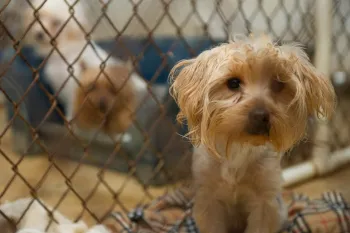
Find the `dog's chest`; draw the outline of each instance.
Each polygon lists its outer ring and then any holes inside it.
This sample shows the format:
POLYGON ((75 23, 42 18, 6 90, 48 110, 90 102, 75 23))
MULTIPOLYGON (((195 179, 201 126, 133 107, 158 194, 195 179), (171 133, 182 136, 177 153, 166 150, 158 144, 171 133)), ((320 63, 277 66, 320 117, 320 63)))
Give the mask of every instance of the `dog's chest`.
POLYGON ((70 76, 74 76, 78 78, 80 74, 80 69, 79 65, 74 64, 74 65, 69 64, 69 59, 68 62, 67 60, 68 64, 62 58, 55 54, 50 57, 47 63, 45 68, 45 72, 50 80, 50 82, 54 83, 56 85, 62 85, 70 76))
POLYGON ((243 200, 246 204, 249 200, 253 201, 265 195, 270 195, 279 191, 281 179, 280 173, 279 158, 262 155, 249 161, 229 160, 225 163, 222 163, 220 167, 220 181, 221 185, 226 187, 225 195, 231 196, 231 198, 235 203, 243 200))
POLYGON ((203 192, 212 192, 214 200, 219 201, 220 205, 224 207, 229 221, 232 225, 231 227, 237 230, 243 228, 250 212, 254 209, 254 205, 260 200, 264 198, 274 199, 278 194, 280 190, 281 178, 280 173, 279 158, 275 154, 261 153, 260 149, 255 151, 249 150, 243 150, 243 152, 229 158, 224 161, 220 161, 213 159, 202 147, 195 150, 193 165, 194 178, 203 192))
POLYGON ((256 199, 258 199, 260 194, 262 183, 267 183, 264 179, 264 171, 258 167, 254 169, 251 167, 246 167, 242 166, 241 168, 237 170, 231 167, 226 167, 226 165, 221 165, 220 178, 218 183, 220 192, 219 193, 220 198, 227 203, 228 210, 232 215, 236 215, 236 212, 249 212, 249 204, 255 202, 256 199))
POLYGON ((227 216, 230 219, 229 226, 234 232, 240 232, 240 229, 244 229, 250 213, 256 208, 256 204, 266 197, 273 198, 279 193, 280 181, 278 170, 276 167, 271 165, 272 161, 266 160, 268 161, 263 160, 246 166, 242 165, 242 171, 233 169, 228 169, 224 174, 222 168, 221 175, 225 174, 226 177, 222 177, 219 190, 221 190, 219 199, 221 199, 222 204, 226 206, 227 216))

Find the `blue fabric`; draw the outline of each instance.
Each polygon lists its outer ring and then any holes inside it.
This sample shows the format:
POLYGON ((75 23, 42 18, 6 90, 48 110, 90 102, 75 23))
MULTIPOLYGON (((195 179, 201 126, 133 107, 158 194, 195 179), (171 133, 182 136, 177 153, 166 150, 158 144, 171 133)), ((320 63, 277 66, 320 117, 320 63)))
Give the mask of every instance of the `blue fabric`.
MULTIPOLYGON (((108 51, 112 51, 114 55, 121 58, 125 58, 131 54, 139 58, 137 64, 138 72, 148 81, 152 80, 156 84, 167 85, 169 72, 172 67, 180 60, 190 58, 211 47, 216 44, 223 42, 221 41, 213 42, 204 37, 189 38, 185 40, 174 37, 163 37, 155 38, 151 44, 149 38, 141 38, 121 37, 117 41, 113 40, 97 42, 100 46, 108 51), (167 59, 165 63, 163 59, 167 59)), ((50 103, 46 95, 37 83, 35 84, 30 92, 32 93, 27 99, 27 104, 31 107, 28 113, 29 120, 35 125, 41 122, 41 121, 50 107, 50 103)), ((11 78, 15 83, 21 87, 22 92, 27 89, 33 79, 31 70, 22 58, 17 57, 11 67, 12 71, 11 78)), ((42 63, 43 59, 35 54, 34 49, 30 47, 24 47, 21 52, 31 66, 37 68, 42 63)), ((40 81, 50 93, 54 93, 43 77, 43 68, 40 71, 40 81)), ((63 121, 56 111, 50 116, 49 120, 62 123, 63 121)), ((0 51, 0 57, 5 62, 10 58, 3 55, 10 51, 0 51)), ((169 110, 173 115, 174 119, 178 109, 174 109, 174 103, 169 110)), ((14 99, 19 99, 23 93, 21 93, 14 99)), ((59 104, 60 109, 63 111, 63 107, 59 104)), ((10 88, 5 85, 4 88, 10 88)))
MULTIPOLYGON (((160 37, 154 39, 154 43, 152 43, 146 38, 141 39, 139 38, 122 38, 124 44, 133 55, 142 55, 139 60, 138 64, 140 73, 145 79, 149 81, 153 78, 155 79, 154 83, 161 84, 167 84, 168 77, 170 69, 180 60, 190 58, 196 56, 201 52, 223 41, 219 41, 213 42, 207 38, 201 37, 196 37, 183 40, 176 37, 160 37), (164 65, 163 57, 167 61, 164 65)), ((115 45, 116 41, 108 41, 104 42, 100 42, 101 47, 107 50, 115 50, 122 49, 115 45)), ((122 55, 116 51, 116 55, 124 56, 122 55)))
MULTIPOLYGON (((16 102, 22 99, 22 97, 27 89, 29 88, 33 81, 33 75, 31 69, 21 57, 18 55, 1 80, 1 85, 12 100, 16 102)), ((23 116, 27 117, 32 126, 36 127, 46 115, 51 105, 50 101, 44 91, 40 88, 39 83, 34 83, 26 95, 22 104, 26 111, 23 116)), ((42 63, 42 59, 36 56, 32 48, 24 47, 21 52, 22 55, 31 66, 36 68, 42 63)), ((14 49, 7 49, 1 52, 1 62, 7 64, 15 54, 14 49)), ((43 71, 39 70, 39 81, 45 89, 51 93, 53 93, 50 87, 43 78, 43 71)), ((48 116, 47 120, 62 123, 64 122, 59 115, 55 111, 48 116)), ((9 103, 8 110, 9 116, 7 117, 11 118, 13 114, 13 108, 11 103, 9 103)), ((60 109, 62 109, 62 105, 58 104, 60 109)))

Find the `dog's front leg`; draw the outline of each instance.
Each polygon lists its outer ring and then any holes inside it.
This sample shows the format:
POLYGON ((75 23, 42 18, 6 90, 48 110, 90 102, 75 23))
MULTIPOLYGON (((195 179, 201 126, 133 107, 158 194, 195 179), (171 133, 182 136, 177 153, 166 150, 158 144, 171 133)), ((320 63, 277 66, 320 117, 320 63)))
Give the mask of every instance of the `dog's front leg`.
POLYGON ((283 224, 285 215, 281 213, 278 202, 275 199, 271 200, 261 201, 260 203, 256 203, 252 209, 248 217, 247 225, 245 233, 274 233, 278 232, 281 228, 283 224))
POLYGON ((204 194, 197 194, 195 197, 195 201, 193 211, 193 215, 199 230, 202 233, 228 233, 228 229, 226 219, 227 219, 225 214, 224 205, 219 203, 219 201, 208 195, 203 193, 204 194))

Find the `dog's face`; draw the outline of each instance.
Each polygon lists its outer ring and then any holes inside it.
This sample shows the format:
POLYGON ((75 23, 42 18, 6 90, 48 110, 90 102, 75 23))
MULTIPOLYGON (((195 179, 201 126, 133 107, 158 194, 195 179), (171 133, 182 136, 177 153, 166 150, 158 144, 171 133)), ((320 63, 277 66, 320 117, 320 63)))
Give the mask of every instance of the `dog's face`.
POLYGON ((76 123, 83 128, 93 128, 102 125, 103 130, 112 133, 119 133, 125 131, 132 121, 131 116, 136 107, 136 94, 131 82, 129 79, 130 71, 125 67, 115 65, 106 67, 102 73, 99 67, 95 67, 89 68, 82 64, 82 72, 80 80, 82 86, 78 88, 78 89, 75 101, 74 111, 76 116, 76 123))
MULTIPOLYGON (((47 1, 39 8, 43 2, 38 0, 33 2, 34 7, 39 10, 34 14, 35 10, 28 6, 24 13, 24 21, 23 25, 33 23, 25 38, 28 43, 40 46, 41 49, 52 49, 52 39, 55 39, 55 43, 58 45, 64 45, 65 42, 79 41, 84 40, 83 32, 79 24, 71 16, 69 12, 69 7, 63 0, 47 1), (36 20, 35 14, 38 18, 36 20)), ((81 9, 74 7, 74 15, 77 19, 83 28, 86 24, 84 16, 81 9)), ((30 26, 26 26, 26 29, 30 26)))
POLYGON ((179 120, 186 119, 190 130, 189 135, 195 145, 204 144, 213 152, 218 155, 215 144, 218 137, 227 139, 226 146, 235 143, 258 145, 272 144, 276 151, 286 151, 302 138, 306 129, 308 116, 315 114, 319 116, 329 117, 334 110, 335 98, 334 90, 330 82, 316 71, 301 48, 295 45, 288 45, 276 46, 266 37, 261 37, 225 44, 202 53, 196 58, 180 62, 173 68, 172 75, 174 81, 170 91, 180 107, 179 120))

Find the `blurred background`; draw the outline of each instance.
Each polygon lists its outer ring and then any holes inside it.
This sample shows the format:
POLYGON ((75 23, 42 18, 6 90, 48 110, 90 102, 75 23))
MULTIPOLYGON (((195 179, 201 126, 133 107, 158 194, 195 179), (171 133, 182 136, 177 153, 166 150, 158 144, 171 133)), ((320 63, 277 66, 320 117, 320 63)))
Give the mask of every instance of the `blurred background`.
MULTIPOLYGON (((318 40, 316 26, 316 0, 113 0, 55 0, 39 1, 42 6, 35 6, 32 0, 0 0, 1 34, 0 54, 1 64, 1 107, 0 166, 2 173, 0 177, 0 201, 12 200, 31 195, 42 199, 73 219, 83 219, 90 223, 98 222, 112 210, 120 210, 126 212, 138 204, 147 202, 171 189, 177 184, 190 177, 191 155, 191 145, 183 136, 187 129, 176 123, 177 106, 168 93, 168 74, 174 64, 180 60, 195 56, 202 51, 229 40, 236 34, 263 33, 269 34, 278 43, 295 41, 301 44, 314 62, 318 40), (85 136, 72 131, 66 118, 65 105, 55 94, 54 88, 46 76, 45 69, 51 55, 44 56, 36 51, 41 44, 27 38, 34 32, 33 23, 44 19, 44 14, 37 16, 49 1, 64 6, 49 14, 67 22, 63 27, 74 21, 87 20, 79 30, 84 35, 81 43, 86 44, 93 42, 113 58, 132 65, 132 71, 140 77, 145 84, 144 93, 135 92, 135 96, 142 97, 131 117, 132 122, 124 132, 130 136, 129 141, 85 136), (32 12, 30 21, 24 16, 27 11, 32 12)), ((322 145, 328 148, 327 156, 331 157, 333 153, 346 149, 350 143, 349 73, 350 69, 350 2, 346 0, 331 0, 329 29, 328 35, 330 39, 329 74, 338 95, 338 106, 335 116, 329 124, 330 135, 326 141, 316 141, 315 136, 317 124, 311 117, 307 138, 283 158, 282 165, 285 169, 311 160, 313 147, 322 145)), ((334 175, 311 180, 307 183, 287 188, 316 193, 329 188, 339 189, 347 187, 346 177, 350 174, 350 170, 346 167, 334 175)), ((57 47, 52 43, 52 52, 57 47)), ((350 198, 350 191, 344 190, 350 198)), ((349 160, 346 153, 344 161, 349 160)))

